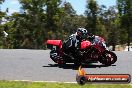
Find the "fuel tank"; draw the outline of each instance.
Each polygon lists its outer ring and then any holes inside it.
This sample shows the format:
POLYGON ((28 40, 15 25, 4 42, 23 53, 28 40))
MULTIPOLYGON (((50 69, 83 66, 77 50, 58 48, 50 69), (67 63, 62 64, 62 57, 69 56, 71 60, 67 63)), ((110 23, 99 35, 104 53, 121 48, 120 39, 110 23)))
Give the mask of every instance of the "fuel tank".
POLYGON ((81 49, 85 49, 91 46, 92 43, 89 41, 82 41, 81 44, 81 49))

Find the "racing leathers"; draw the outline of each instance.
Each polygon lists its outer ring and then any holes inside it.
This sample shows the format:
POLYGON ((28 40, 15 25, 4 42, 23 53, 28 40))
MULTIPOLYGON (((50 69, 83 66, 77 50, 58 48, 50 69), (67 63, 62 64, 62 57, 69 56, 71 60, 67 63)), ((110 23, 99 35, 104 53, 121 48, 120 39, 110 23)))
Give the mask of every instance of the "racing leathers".
POLYGON ((67 53, 72 53, 79 49, 80 47, 81 42, 82 38, 78 36, 77 37, 77 33, 70 35, 68 39, 64 41, 63 46, 64 51, 67 53))

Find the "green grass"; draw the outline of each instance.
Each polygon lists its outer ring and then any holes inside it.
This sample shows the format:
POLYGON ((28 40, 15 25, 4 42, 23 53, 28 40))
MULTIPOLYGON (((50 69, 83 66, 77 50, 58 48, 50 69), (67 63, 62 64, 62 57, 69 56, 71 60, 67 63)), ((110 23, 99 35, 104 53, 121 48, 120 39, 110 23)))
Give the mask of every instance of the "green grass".
POLYGON ((132 88, 132 85, 126 84, 86 84, 82 86, 77 84, 72 84, 68 83, 70 84, 66 83, 54 83, 40 82, 28 82, 14 81, 0 81, 0 88, 132 88))

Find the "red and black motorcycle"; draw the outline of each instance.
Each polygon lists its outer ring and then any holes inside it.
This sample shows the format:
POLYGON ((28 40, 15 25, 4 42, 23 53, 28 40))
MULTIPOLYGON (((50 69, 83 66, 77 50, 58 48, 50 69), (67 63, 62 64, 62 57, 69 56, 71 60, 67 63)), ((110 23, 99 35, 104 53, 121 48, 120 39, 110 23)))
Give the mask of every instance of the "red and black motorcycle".
POLYGON ((79 60, 75 58, 77 58, 78 57, 67 54, 64 53, 64 49, 62 47, 62 41, 60 40, 47 40, 47 48, 52 50, 50 52, 50 57, 55 63, 62 64, 71 63, 78 64, 82 64, 82 63, 86 64, 91 63, 95 63, 99 62, 103 64, 108 66, 115 63, 117 61, 117 57, 115 53, 111 51, 110 51, 103 47, 98 44, 94 44, 87 40, 81 42, 81 47, 80 51, 82 55, 79 58, 79 60))

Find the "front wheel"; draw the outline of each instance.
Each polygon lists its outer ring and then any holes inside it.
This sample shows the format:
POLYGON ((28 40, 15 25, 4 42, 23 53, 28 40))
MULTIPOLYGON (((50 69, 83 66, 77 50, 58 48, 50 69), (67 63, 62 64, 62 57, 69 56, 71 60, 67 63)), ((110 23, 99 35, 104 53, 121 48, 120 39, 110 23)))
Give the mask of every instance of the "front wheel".
POLYGON ((117 57, 116 54, 110 51, 104 51, 101 56, 100 58, 100 62, 103 64, 107 65, 108 66, 115 63, 117 61, 117 57))

